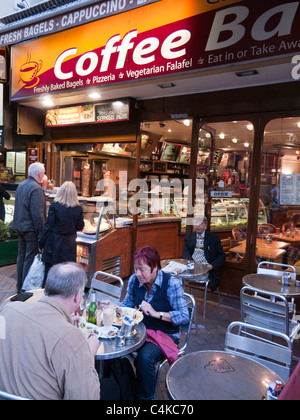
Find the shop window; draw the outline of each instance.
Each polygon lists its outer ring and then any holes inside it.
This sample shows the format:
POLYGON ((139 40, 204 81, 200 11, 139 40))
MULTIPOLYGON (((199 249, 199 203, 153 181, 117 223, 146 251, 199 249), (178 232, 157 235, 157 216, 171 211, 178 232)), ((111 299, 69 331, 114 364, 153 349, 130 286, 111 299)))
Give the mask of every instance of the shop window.
MULTIPOLYGON (((293 264, 299 261, 300 223, 300 117, 296 118, 285 118, 275 119, 271 121, 266 125, 264 138, 263 149, 261 175, 261 195, 265 207, 267 211, 267 221, 269 225, 270 234, 273 240, 279 239, 283 242, 288 242, 290 246, 283 248, 286 252, 278 257, 277 261, 293 264)), ((265 237, 268 232, 259 227, 261 236, 265 237)))
POLYGON ((245 254, 250 191, 249 192, 250 162, 252 157, 254 126, 248 121, 229 121, 231 122, 210 123, 202 127, 199 133, 197 174, 197 178, 203 178, 205 186, 205 197, 207 212, 210 217, 210 228, 212 232, 218 233, 221 238, 228 259, 237 262, 242 260, 245 254))

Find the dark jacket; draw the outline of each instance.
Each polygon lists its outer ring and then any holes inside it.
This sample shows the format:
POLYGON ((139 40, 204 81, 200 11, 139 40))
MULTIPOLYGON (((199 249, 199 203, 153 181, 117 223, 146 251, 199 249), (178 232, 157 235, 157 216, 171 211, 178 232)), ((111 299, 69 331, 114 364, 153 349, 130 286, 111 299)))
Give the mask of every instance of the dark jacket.
MULTIPOLYGON (((214 267, 209 273, 210 286, 212 291, 216 290, 220 282, 218 270, 225 261, 226 257, 219 236, 215 234, 206 231, 204 239, 204 253, 205 257, 209 264, 210 264, 214 267)), ((196 232, 193 233, 185 237, 183 249, 182 254, 182 258, 192 260, 192 256, 194 252, 196 245, 196 232)))
POLYGON ((7 192, 6 192, 4 188, 0 185, 0 220, 4 221, 5 217, 5 206, 4 208, 3 198, 5 198, 7 200, 11 199, 10 198, 10 194, 7 192))
POLYGON ((67 207, 56 202, 53 202, 50 207, 47 219, 41 236, 39 242, 39 248, 43 250, 42 260, 47 264, 54 265, 63 262, 71 261, 76 262, 76 232, 82 230, 84 226, 83 211, 81 206, 71 207, 67 207))
POLYGON ((46 201, 44 192, 39 183, 32 177, 30 176, 18 186, 16 190, 15 201, 15 206, 13 224, 13 228, 21 232, 34 232, 38 235, 42 232, 46 217, 46 201))

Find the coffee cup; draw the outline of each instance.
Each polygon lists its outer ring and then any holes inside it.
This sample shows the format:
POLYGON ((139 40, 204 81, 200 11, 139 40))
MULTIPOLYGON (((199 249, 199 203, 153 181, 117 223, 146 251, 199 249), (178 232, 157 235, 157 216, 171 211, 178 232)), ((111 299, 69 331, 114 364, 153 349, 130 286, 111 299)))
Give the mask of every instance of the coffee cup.
POLYGON ((23 83, 25 84, 29 84, 34 80, 36 79, 37 75, 41 68, 43 63, 40 59, 39 62, 31 61, 24 64, 20 67, 20 77, 23 83))

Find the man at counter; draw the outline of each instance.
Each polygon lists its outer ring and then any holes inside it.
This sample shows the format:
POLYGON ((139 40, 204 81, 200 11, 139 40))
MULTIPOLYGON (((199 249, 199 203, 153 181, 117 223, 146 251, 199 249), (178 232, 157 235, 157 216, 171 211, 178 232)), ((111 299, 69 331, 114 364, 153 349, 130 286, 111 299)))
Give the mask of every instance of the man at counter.
MULTIPOLYGON (((193 260, 200 263, 208 264, 209 272, 206 276, 207 276, 210 282, 210 287, 212 291, 216 290, 220 282, 218 270, 225 261, 226 257, 219 236, 215 234, 206 231, 208 224, 207 217, 197 216, 193 220, 195 231, 191 234, 186 236, 184 242, 182 254, 182 258, 189 260, 193 260)), ((205 276, 202 276, 201 280, 205 280, 205 276)))
POLYGON ((46 217, 46 202, 44 192, 41 186, 45 172, 44 163, 36 162, 29 166, 28 171, 28 178, 19 185, 16 190, 15 201, 15 209, 13 223, 13 228, 19 231, 19 239, 17 265, 17 292, 21 291, 23 282, 27 274, 36 254, 38 254, 38 236, 42 233, 46 217))

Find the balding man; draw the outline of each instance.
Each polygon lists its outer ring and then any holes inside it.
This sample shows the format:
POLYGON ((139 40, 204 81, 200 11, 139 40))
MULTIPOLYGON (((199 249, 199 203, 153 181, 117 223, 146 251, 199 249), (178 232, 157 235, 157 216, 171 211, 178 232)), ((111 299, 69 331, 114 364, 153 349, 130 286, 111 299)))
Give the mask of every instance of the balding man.
POLYGON ((54 266, 50 269, 45 289, 45 297, 34 303, 13 302, 6 304, 0 314, 1 318, 5 320, 5 338, 0 340, 0 390, 34 400, 100 400, 100 389, 99 378, 94 366, 94 358, 99 346, 98 338, 94 335, 90 335, 87 339, 73 324, 72 316, 75 310, 79 307, 86 283, 86 275, 82 267, 75 263, 63 263, 54 266))

